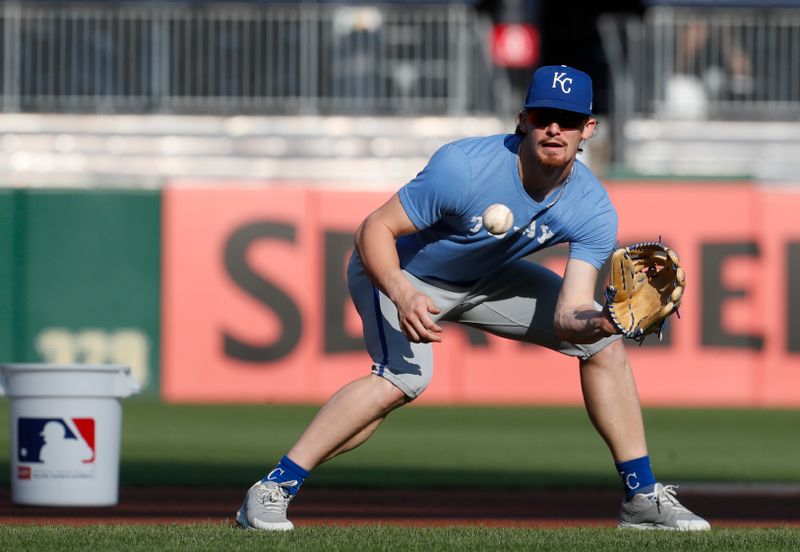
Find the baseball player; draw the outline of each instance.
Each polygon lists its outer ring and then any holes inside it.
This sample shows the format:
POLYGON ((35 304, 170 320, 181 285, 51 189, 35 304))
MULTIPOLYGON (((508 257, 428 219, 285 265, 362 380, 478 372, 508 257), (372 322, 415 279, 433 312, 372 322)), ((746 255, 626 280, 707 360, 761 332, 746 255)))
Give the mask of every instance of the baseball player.
POLYGON ((578 359, 584 401, 592 423, 608 445, 625 489, 620 515, 620 527, 707 530, 710 524, 681 505, 672 486, 659 483, 652 474, 636 387, 621 336, 605 310, 593 300, 599 270, 617 244, 617 213, 602 185, 576 157, 584 140, 590 139, 597 123, 592 117, 592 83, 589 75, 568 66, 545 66, 534 72, 515 134, 462 139, 441 147, 417 176, 362 222, 355 235, 355 251, 349 263, 348 280, 352 299, 362 319, 365 343, 373 362, 371 373, 345 385, 324 405, 294 445, 268 474, 249 489, 235 519, 245 529, 290 530, 286 509, 313 468, 364 443, 390 412, 421 395, 433 374, 433 346, 442 340, 440 321, 458 322, 510 339, 538 344, 578 359), (566 241, 570 245, 564 277, 523 258, 534 252, 566 241), (483 212, 493 204, 507 205, 513 216, 513 227, 491 234, 483 224, 483 212))

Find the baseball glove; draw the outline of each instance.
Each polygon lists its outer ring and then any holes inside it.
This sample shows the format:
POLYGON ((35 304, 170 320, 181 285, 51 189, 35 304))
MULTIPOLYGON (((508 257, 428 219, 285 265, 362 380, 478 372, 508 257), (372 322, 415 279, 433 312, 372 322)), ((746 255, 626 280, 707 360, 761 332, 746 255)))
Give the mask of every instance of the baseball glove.
POLYGON ((660 242, 642 242, 618 249, 612 254, 611 261, 610 283, 605 292, 607 308, 614 324, 625 337, 633 339, 641 343, 648 334, 657 333, 661 340, 664 323, 671 314, 676 313, 681 301, 685 287, 685 273, 680 264, 678 255, 660 242))

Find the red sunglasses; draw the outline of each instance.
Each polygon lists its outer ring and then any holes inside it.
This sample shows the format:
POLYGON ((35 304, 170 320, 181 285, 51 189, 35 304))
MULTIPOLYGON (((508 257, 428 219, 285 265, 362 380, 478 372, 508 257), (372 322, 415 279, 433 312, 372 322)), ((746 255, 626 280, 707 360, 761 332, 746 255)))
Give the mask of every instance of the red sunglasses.
POLYGON ((589 117, 583 114, 557 109, 539 108, 537 109, 532 109, 527 112, 527 117, 530 124, 538 128, 545 128, 549 126, 554 122, 557 123, 562 130, 571 130, 581 128, 588 121, 589 117))

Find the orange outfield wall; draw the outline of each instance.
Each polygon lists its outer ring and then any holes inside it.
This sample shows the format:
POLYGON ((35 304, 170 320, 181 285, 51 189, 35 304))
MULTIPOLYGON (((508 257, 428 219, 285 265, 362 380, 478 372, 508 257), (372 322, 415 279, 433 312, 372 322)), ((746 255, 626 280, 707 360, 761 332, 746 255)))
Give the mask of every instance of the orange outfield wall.
MULTIPOLYGON (((355 229, 365 216, 389 197, 389 193, 323 191, 310 188, 193 188, 184 186, 165 190, 163 230, 163 280, 162 393, 166 400, 177 402, 267 401, 272 402, 322 402, 347 381, 369 372, 370 362, 360 343, 360 322, 347 296, 344 269, 355 229)), ((662 238, 680 254, 689 278, 680 320, 672 321, 663 344, 651 339, 643 346, 628 345, 643 404, 687 406, 800 406, 800 187, 763 188, 741 183, 607 183, 620 217, 620 243, 662 238)), ((497 403, 578 404, 581 400, 577 361, 542 349, 448 324, 443 343, 435 345, 436 368, 432 384, 418 401, 430 403, 497 403)), ((564 263, 563 248, 542 261, 558 271, 564 263)))

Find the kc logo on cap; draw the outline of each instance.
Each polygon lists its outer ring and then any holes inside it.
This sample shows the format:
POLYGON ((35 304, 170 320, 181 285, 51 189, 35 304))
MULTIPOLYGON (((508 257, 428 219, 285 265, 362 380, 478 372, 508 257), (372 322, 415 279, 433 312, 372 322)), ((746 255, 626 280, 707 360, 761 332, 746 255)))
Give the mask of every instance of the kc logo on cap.
POLYGON ((569 94, 571 91, 571 86, 573 79, 570 77, 566 77, 567 73, 555 71, 554 74, 552 87, 554 88, 558 84, 560 85, 562 90, 565 94, 569 94))
POLYGON ((525 109, 538 108, 548 108, 566 110, 591 115, 592 103, 592 81, 588 74, 581 71, 567 66, 543 66, 536 70, 531 80, 525 102, 525 109))

